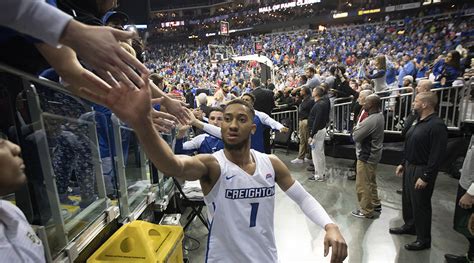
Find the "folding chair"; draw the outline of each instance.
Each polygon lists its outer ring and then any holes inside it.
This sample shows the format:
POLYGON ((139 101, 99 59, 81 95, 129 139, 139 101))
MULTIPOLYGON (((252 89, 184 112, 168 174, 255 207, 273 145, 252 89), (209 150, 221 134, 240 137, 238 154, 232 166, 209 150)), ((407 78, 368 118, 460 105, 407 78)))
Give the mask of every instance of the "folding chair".
MULTIPOLYGON (((197 216, 206 228, 209 230, 209 227, 201 212, 205 204, 204 200, 191 200, 187 197, 182 188, 180 183, 174 178, 173 177, 173 181, 181 196, 182 205, 185 207, 189 207, 191 208, 191 212, 186 219, 187 221, 183 229, 186 230, 187 228, 192 222, 195 218, 197 216)), ((181 207, 180 210, 182 211, 181 207)))

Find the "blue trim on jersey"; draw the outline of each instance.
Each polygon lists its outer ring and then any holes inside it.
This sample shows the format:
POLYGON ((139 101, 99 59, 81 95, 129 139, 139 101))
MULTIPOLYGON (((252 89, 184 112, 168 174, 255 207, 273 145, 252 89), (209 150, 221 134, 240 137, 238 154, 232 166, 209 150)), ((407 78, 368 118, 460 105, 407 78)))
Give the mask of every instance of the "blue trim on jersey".
MULTIPOLYGON (((208 258, 210 242, 211 234, 212 229, 213 221, 209 223, 209 231, 207 243, 206 254, 205 259, 205 263, 209 262, 208 261, 208 258)), ((214 213, 215 215, 216 206, 214 202, 213 203, 214 213)), ((214 217, 213 218, 214 220, 214 217)))

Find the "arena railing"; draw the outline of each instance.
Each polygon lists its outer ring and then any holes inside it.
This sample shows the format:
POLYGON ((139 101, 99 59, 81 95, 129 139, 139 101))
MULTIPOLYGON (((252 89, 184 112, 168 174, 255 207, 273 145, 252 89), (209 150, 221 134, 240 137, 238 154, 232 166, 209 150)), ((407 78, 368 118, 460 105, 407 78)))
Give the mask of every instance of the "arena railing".
MULTIPOLYGON (((467 122, 474 121, 473 104, 470 98, 472 79, 464 85, 457 85, 449 87, 437 88, 431 90, 437 94, 439 102, 436 109, 440 118, 445 122, 449 130, 460 130, 463 122, 467 122)), ((376 93, 381 97, 382 107, 382 111, 384 115, 384 127, 385 133, 401 134, 405 122, 407 118, 411 113, 415 92, 405 92, 412 88, 399 88, 382 91, 376 93)), ((331 125, 331 134, 349 136, 351 132, 355 117, 352 113, 353 100, 350 96, 346 98, 338 98, 333 100, 331 125)))
POLYGON ((277 121, 281 123, 283 119, 289 119, 291 122, 292 127, 291 127, 293 131, 299 134, 298 132, 299 128, 298 121, 298 107, 296 106, 291 106, 293 107, 286 108, 280 109, 282 110, 276 109, 271 113, 271 117, 277 121))
POLYGON ((351 95, 350 97, 332 98, 330 99, 331 103, 330 120, 331 121, 329 130, 331 134, 338 135, 349 135, 352 130, 352 125, 354 116, 352 116, 352 112, 353 98, 351 95))
POLYGON ((103 113, 95 111, 91 103, 75 96, 62 86, 54 82, 41 79, 0 63, 0 100, 8 102, 8 112, 2 112, 2 118, 11 126, 1 128, 9 131, 10 138, 22 147, 22 155, 27 169, 28 187, 9 196, 7 200, 13 202, 22 210, 43 243, 47 262, 73 262, 92 240, 114 220, 123 223, 137 219, 148 206, 155 203, 164 211, 167 202, 160 200, 170 195, 173 190, 171 180, 166 180, 161 172, 155 179, 150 172, 145 156, 132 131, 112 115, 114 134, 102 133, 99 145, 98 131, 102 129, 108 130, 107 117, 103 113), (101 159, 100 145, 106 145, 113 156, 112 143, 117 153, 108 167, 109 172, 116 175, 118 199, 110 195, 106 182, 104 157, 101 159), (76 186, 70 180, 76 177, 76 186))

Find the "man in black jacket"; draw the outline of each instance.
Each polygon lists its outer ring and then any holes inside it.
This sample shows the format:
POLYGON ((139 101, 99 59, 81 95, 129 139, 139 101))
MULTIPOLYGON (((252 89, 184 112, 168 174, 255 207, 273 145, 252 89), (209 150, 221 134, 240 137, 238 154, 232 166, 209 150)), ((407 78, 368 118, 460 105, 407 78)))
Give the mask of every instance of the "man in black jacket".
MULTIPOLYGON (((251 81, 252 93, 255 97, 255 102, 254 106, 255 110, 261 111, 265 113, 270 116, 272 111, 275 106, 274 96, 273 92, 261 86, 260 79, 254 77, 251 81)), ((270 138, 270 128, 265 128, 264 133, 264 143, 265 153, 269 154, 271 153, 270 138)))
POLYGON ((324 96, 325 92, 321 87, 317 87, 313 89, 312 94, 315 102, 312 108, 308 117, 308 124, 310 135, 308 142, 311 148, 311 152, 314 165, 316 171, 314 176, 310 178, 311 180, 324 181, 325 179, 325 170, 326 162, 325 164, 324 142, 326 134, 326 127, 329 121, 330 105, 328 97, 324 96))
POLYGON ((431 219, 432 215, 431 200, 439 167, 447 146, 447 128, 443 121, 436 114, 435 109, 438 100, 436 94, 429 92, 421 92, 416 96, 413 104, 413 108, 417 114, 417 116, 406 131, 405 141, 404 162, 397 167, 396 172, 396 176, 403 176, 403 189, 402 202, 404 225, 400 227, 390 228, 390 234, 409 234, 418 236, 416 241, 405 245, 405 249, 410 250, 421 250, 430 248, 431 244, 431 219))

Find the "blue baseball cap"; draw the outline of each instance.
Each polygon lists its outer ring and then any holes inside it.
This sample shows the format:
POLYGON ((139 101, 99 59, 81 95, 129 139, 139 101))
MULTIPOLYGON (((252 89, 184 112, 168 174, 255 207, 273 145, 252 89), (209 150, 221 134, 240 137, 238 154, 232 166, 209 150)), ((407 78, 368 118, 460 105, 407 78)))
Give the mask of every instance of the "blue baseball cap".
POLYGON ((127 15, 125 13, 118 11, 109 11, 103 16, 102 21, 105 26, 111 19, 113 19, 120 20, 122 25, 126 25, 127 24, 129 19, 127 15))

